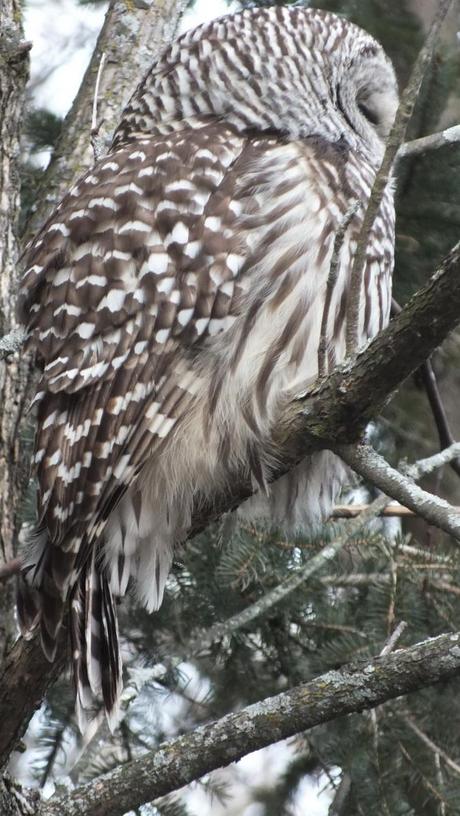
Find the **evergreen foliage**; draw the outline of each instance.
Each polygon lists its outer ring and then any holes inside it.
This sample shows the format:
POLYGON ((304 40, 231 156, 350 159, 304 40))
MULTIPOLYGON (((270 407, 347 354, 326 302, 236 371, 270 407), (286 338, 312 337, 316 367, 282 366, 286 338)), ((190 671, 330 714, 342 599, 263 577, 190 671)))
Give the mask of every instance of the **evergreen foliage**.
MULTIPOLYGON (((346 522, 328 523, 313 536, 287 539, 267 529, 235 524, 227 519, 193 540, 177 556, 162 608, 153 617, 127 600, 120 608, 120 629, 125 639, 126 681, 133 665, 155 670, 125 714, 121 727, 111 736, 105 727, 80 759, 69 760, 78 741, 68 677, 61 679, 50 692, 42 719, 33 775, 38 785, 67 774, 73 783, 84 781, 159 744, 164 739, 348 662, 378 654, 398 621, 408 622, 401 643, 407 645, 458 627, 460 616, 460 567, 452 541, 414 521, 395 537, 393 525, 377 522, 351 540, 333 562, 247 627, 226 634, 200 655, 187 653, 187 644, 218 621, 224 621, 260 599, 348 527, 346 522)), ((390 702, 373 711, 349 716, 318 728, 291 742, 292 758, 280 776, 252 790, 253 801, 259 803, 261 816, 293 816, 298 786, 307 775, 331 775, 337 767, 351 778, 351 789, 339 816, 383 814, 389 816, 448 816, 460 812, 460 773, 454 768, 460 754, 458 734, 460 688, 458 680, 390 702)), ((396 296, 403 302, 425 279, 448 248, 458 239, 460 171, 457 148, 447 148, 405 163, 398 189, 396 296)), ((421 22, 409 0, 325 0, 314 4, 346 15, 379 38, 393 59, 403 85, 423 38, 421 22)), ((377 429, 386 455, 415 459, 436 448, 436 433, 419 388, 413 384, 404 387, 377 429)), ((447 40, 422 93, 410 136, 424 135, 454 123, 460 111, 458 92, 459 59, 447 40)), ((25 127, 30 155, 55 143, 61 123, 47 111, 32 111, 25 127)), ((142 816, 191 816, 179 794, 138 810, 142 816)), ((456 337, 437 362, 446 394, 454 385, 459 352, 456 337)), ((37 171, 30 159, 24 164, 23 197, 25 214, 33 202, 37 171)), ((231 791, 211 777, 206 783, 210 798, 222 802, 231 791)), ((443 479, 442 490, 458 490, 457 476, 443 479)))

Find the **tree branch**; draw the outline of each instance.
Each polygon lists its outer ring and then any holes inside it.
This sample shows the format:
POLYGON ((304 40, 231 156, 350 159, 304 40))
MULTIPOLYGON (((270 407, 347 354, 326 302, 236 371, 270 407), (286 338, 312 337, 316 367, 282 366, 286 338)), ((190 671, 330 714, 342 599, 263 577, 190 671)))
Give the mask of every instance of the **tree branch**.
POLYGON ((61 798, 51 800, 38 809, 37 816, 92 816, 118 816, 181 787, 209 772, 237 760, 251 752, 346 714, 372 708, 398 696, 453 677, 460 673, 460 633, 443 635, 375 659, 347 665, 339 671, 330 671, 314 680, 250 706, 166 743, 158 749, 123 765, 61 798))
POLYGON ((450 146, 460 143, 460 123, 451 127, 439 132, 407 142, 401 145, 397 152, 396 159, 398 162, 402 159, 411 158, 425 153, 429 151, 436 150, 446 146, 450 146))
POLYGON ((339 445, 334 446, 335 452, 358 473, 380 488, 384 493, 395 498, 431 523, 453 536, 456 540, 460 540, 460 514, 446 501, 425 491, 416 485, 398 471, 390 466, 373 448, 367 445, 339 445))
MULTIPOLYGON (((19 178, 20 132, 23 116, 24 95, 29 66, 28 54, 31 44, 23 40, 21 6, 14 0, 3 0, 0 7, 0 336, 16 328, 13 293, 17 283, 17 226, 20 208, 19 178)), ((0 513, 0 565, 14 557, 14 539, 15 525, 12 504, 17 488, 18 472, 24 471, 16 438, 18 411, 17 405, 22 391, 24 375, 24 362, 16 359, 11 366, 0 366, 0 513)), ((14 588, 9 586, 0 595, 0 660, 15 635, 14 608, 14 588)), ((0 342, 0 360, 2 351, 0 342)))
POLYGON ((37 207, 27 226, 27 233, 30 237, 43 223, 50 211, 70 188, 74 180, 94 163, 91 136, 94 101, 102 53, 106 55, 104 70, 99 77, 97 111, 99 119, 104 124, 99 137, 108 147, 122 110, 143 76, 151 65, 153 60, 175 35, 179 21, 187 4, 186 0, 164 0, 160 3, 151 3, 147 5, 128 3, 123 0, 110 0, 104 23, 91 59, 74 102, 64 121, 61 134, 41 183, 37 207))

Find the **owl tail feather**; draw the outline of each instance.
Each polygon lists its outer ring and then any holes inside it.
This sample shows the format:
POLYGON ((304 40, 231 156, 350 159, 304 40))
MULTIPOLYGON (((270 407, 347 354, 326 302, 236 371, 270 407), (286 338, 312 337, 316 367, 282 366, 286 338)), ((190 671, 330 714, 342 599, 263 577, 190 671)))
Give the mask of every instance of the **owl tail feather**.
POLYGON ((116 725, 121 691, 122 665, 118 642, 118 628, 115 606, 107 575, 100 567, 94 549, 91 560, 77 572, 75 568, 75 553, 62 550, 57 546, 50 548, 48 537, 45 533, 41 535, 35 534, 31 549, 19 579, 17 602, 18 617, 22 635, 30 640, 39 626, 42 648, 47 658, 51 663, 56 655, 58 635, 66 612, 69 607, 70 629, 77 719, 83 734, 91 723, 104 707, 110 728, 116 725), (71 575, 77 576, 75 583, 71 582, 71 575))
POLYGON ((42 648, 47 658, 51 663, 56 657, 57 639, 65 612, 68 576, 72 571, 75 559, 74 553, 68 553, 57 546, 50 551, 47 531, 39 527, 30 538, 29 551, 20 575, 18 584, 17 605, 18 616, 21 632, 26 640, 33 637, 39 625, 42 648))
POLYGON ((92 559, 81 573, 78 581, 72 591, 70 601, 70 630, 72 649, 73 673, 76 695, 76 710, 79 727, 83 734, 93 719, 97 716, 103 703, 109 725, 112 730, 117 723, 122 681, 122 665, 118 642, 118 627, 115 607, 107 576, 98 567, 94 553, 92 559))

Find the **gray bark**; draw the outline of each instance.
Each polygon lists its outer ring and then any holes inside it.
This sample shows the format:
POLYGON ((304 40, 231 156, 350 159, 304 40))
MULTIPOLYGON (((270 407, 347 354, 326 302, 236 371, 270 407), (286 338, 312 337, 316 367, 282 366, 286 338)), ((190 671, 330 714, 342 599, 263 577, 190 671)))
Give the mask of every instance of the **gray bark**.
MULTIPOLYGON (((0 5, 0 253, 0 336, 16 328, 13 295, 16 287, 18 247, 16 231, 19 212, 19 135, 23 112, 24 91, 28 76, 28 58, 29 44, 23 42, 21 6, 19 0, 1 0, 0 5)), ((21 465, 19 440, 17 436, 18 406, 26 367, 23 359, 18 358, 8 366, 0 365, 0 567, 13 558, 15 522, 12 508, 19 485, 27 480, 26 470, 21 465)), ((0 593, 0 661, 14 635, 14 585, 10 582, 0 593)))
POLYGON ((117 816, 175 790, 211 771, 237 760, 251 752, 347 714, 373 708, 381 703, 431 684, 457 676, 460 672, 460 633, 444 635, 387 655, 345 666, 338 671, 331 671, 311 681, 250 706, 166 743, 158 749, 123 765, 65 796, 44 804, 37 812, 38 816, 117 816))

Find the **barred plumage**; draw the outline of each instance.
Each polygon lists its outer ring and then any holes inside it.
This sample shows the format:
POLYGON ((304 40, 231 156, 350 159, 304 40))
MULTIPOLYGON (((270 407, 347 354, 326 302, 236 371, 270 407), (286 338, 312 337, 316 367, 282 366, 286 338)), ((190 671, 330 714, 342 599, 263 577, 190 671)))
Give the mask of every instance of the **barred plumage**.
MULTIPOLYGON (((43 647, 51 660, 64 613, 69 608, 80 723, 101 696, 110 716, 117 704, 121 673, 114 596, 123 595, 132 577, 140 600, 151 610, 159 607, 176 544, 185 538, 195 504, 249 468, 260 493, 242 507, 241 513, 271 517, 277 524, 307 525, 326 515, 344 477, 341 462, 327 452, 316 455, 264 493, 272 464, 271 438, 283 400, 317 377, 320 330, 334 236, 353 199, 366 203, 398 102, 393 68, 379 45, 365 32, 331 13, 299 8, 250 9, 218 20, 186 34, 164 52, 140 85, 126 109, 110 151, 72 188, 29 248, 18 308, 42 373, 37 395, 38 426, 36 444, 39 524, 20 599, 20 617, 27 632, 40 623, 43 647)), ((361 338, 363 342, 384 326, 389 318, 393 256, 393 202, 389 185, 369 239, 362 297, 361 338)), ((363 210, 351 221, 341 250, 338 278, 329 307, 327 368, 344 358, 346 307, 350 268, 363 210)))

